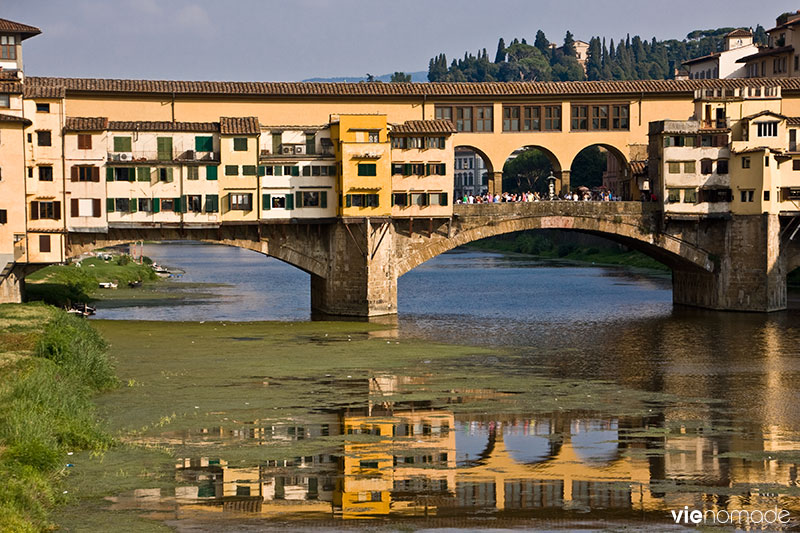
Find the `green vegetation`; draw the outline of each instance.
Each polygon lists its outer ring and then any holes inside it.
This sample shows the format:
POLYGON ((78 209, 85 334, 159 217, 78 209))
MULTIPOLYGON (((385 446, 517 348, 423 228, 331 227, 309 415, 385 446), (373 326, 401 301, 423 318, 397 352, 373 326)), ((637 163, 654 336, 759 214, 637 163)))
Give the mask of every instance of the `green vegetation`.
POLYGON ((51 265, 27 277, 26 294, 29 301, 42 301, 60 307, 74 303, 89 303, 98 289, 100 282, 115 282, 122 286, 134 281, 154 281, 159 279, 151 267, 152 261, 146 260, 142 265, 131 260, 130 256, 122 255, 108 261, 95 257, 67 265, 51 265))
MULTIPOLYGON (((586 74, 577 60, 574 37, 568 30, 561 47, 551 45, 542 30, 537 31, 533 46, 524 39, 514 39, 507 47, 504 40, 500 38, 494 60, 490 60, 485 48, 473 55, 466 52, 463 59, 454 60, 448 65, 446 54, 440 54, 429 61, 428 78, 431 82, 450 81, 480 82, 491 81, 553 81, 667 79, 673 78, 675 70, 681 68, 684 61, 723 50, 724 35, 735 29, 731 27, 708 30, 696 30, 689 33, 684 40, 671 39, 659 41, 654 38, 649 41, 637 35, 631 38, 630 34, 616 41, 602 37, 592 37, 589 42, 586 74)), ((758 25, 754 33, 755 44, 766 44, 767 36, 764 28, 758 25)))
MULTIPOLYGON (((537 148, 527 148, 512 159, 507 160, 503 168, 503 190, 512 193, 535 191, 546 194, 548 185, 546 179, 553 170, 552 164, 545 153, 537 148)), ((577 154, 571 165, 571 188, 583 186, 591 188, 602 185, 602 175, 606 168, 608 152, 600 149, 596 144, 586 148, 577 154)))
POLYGON ((559 242, 550 236, 534 231, 525 231, 508 235, 489 238, 471 243, 470 247, 481 249, 526 254, 545 259, 558 259, 610 265, 620 265, 664 271, 670 270, 665 265, 639 252, 616 245, 611 244, 605 247, 597 246, 583 246, 574 242, 559 242))
POLYGON ((85 321, 41 304, 0 305, 0 402, 3 406, 0 416, 0 506, 0 532, 38 531, 48 528, 48 510, 64 499, 59 488, 70 461, 68 453, 83 450, 105 450, 113 441, 98 423, 91 399, 94 393, 114 387, 117 382, 107 354, 107 345, 95 330, 85 321))

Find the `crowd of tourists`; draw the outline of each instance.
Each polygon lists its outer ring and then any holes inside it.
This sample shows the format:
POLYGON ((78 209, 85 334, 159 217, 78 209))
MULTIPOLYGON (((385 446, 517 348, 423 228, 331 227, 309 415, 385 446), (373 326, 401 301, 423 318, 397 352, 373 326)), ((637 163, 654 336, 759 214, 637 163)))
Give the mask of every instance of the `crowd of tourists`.
MULTIPOLYGON (((528 191, 521 193, 510 193, 506 192, 494 195, 487 193, 479 194, 475 195, 471 194, 465 194, 461 197, 456 199, 456 204, 470 204, 493 203, 516 202, 528 202, 551 201, 550 197, 546 194, 528 191)), ((567 201, 618 201, 619 197, 614 197, 609 191, 603 190, 592 191, 587 189, 568 192, 555 196, 551 200, 567 201)))

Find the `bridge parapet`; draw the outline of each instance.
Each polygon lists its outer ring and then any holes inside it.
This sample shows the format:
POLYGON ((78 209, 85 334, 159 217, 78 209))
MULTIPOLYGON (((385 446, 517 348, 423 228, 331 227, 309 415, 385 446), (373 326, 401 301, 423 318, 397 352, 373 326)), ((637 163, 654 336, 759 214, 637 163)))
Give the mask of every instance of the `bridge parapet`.
POLYGON ((660 205, 655 203, 634 202, 557 201, 542 201, 538 202, 510 202, 455 205, 453 212, 455 217, 487 217, 491 216, 504 217, 549 216, 575 216, 588 217, 629 216, 648 217, 660 212, 660 205))

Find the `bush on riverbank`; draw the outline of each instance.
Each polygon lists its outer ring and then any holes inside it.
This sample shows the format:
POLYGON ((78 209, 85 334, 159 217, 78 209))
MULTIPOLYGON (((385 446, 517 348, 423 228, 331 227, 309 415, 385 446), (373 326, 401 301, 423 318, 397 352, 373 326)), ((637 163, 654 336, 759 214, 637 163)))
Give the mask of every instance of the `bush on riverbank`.
POLYGON ((587 245, 577 242, 559 233, 557 237, 541 231, 524 231, 508 235, 489 238, 474 242, 468 246, 481 249, 525 254, 547 259, 561 259, 601 264, 630 266, 664 271, 669 270, 666 266, 637 251, 628 249, 610 242, 605 246, 597 244, 587 245))
POLYGON ((113 442, 97 421, 91 399, 93 393, 113 387, 117 382, 107 351, 107 344, 86 321, 40 304, 0 305, 0 347, 4 353, 0 363, 0 438, 0 513, 3 518, 0 532, 39 531, 48 527, 47 512, 61 498, 57 488, 69 461, 68 451, 105 449, 113 442))
POLYGON ((41 301, 60 307, 76 303, 89 303, 101 282, 115 282, 124 286, 133 281, 156 281, 158 277, 151 267, 152 261, 148 259, 143 265, 132 261, 129 256, 124 255, 114 260, 106 261, 99 258, 88 258, 80 262, 80 267, 77 263, 68 265, 51 265, 27 277, 26 296, 29 301, 41 301))

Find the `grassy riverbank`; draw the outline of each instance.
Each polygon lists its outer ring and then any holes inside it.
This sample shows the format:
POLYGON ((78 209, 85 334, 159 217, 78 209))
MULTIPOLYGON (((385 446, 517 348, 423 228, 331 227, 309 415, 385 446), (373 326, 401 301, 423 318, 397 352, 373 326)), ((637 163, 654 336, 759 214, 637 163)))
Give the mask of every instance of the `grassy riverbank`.
POLYGON ((96 419, 92 397, 96 392, 113 388, 117 383, 104 339, 86 322, 43 304, 0 304, 0 405, 0 476, 0 531, 17 533, 50 529, 49 511, 65 498, 60 486, 69 466, 72 453, 82 450, 98 451, 108 447, 113 440, 96 419))
POLYGON ((545 259, 558 259, 608 265, 616 265, 650 269, 662 271, 668 271, 668 267, 641 253, 633 250, 629 250, 612 243, 606 246, 598 245, 587 245, 574 242, 561 242, 551 236, 533 232, 526 231, 505 236, 495 237, 474 242, 469 247, 482 250, 509 252, 526 254, 545 259))
POLYGON ((133 281, 153 282, 159 279, 149 264, 139 264, 131 260, 129 256, 123 255, 109 260, 104 260, 98 257, 84 259, 80 262, 67 265, 52 265, 36 272, 27 277, 26 294, 29 301, 42 301, 60 307, 74 303, 89 303, 98 294, 100 282, 114 282, 123 287, 133 281))

